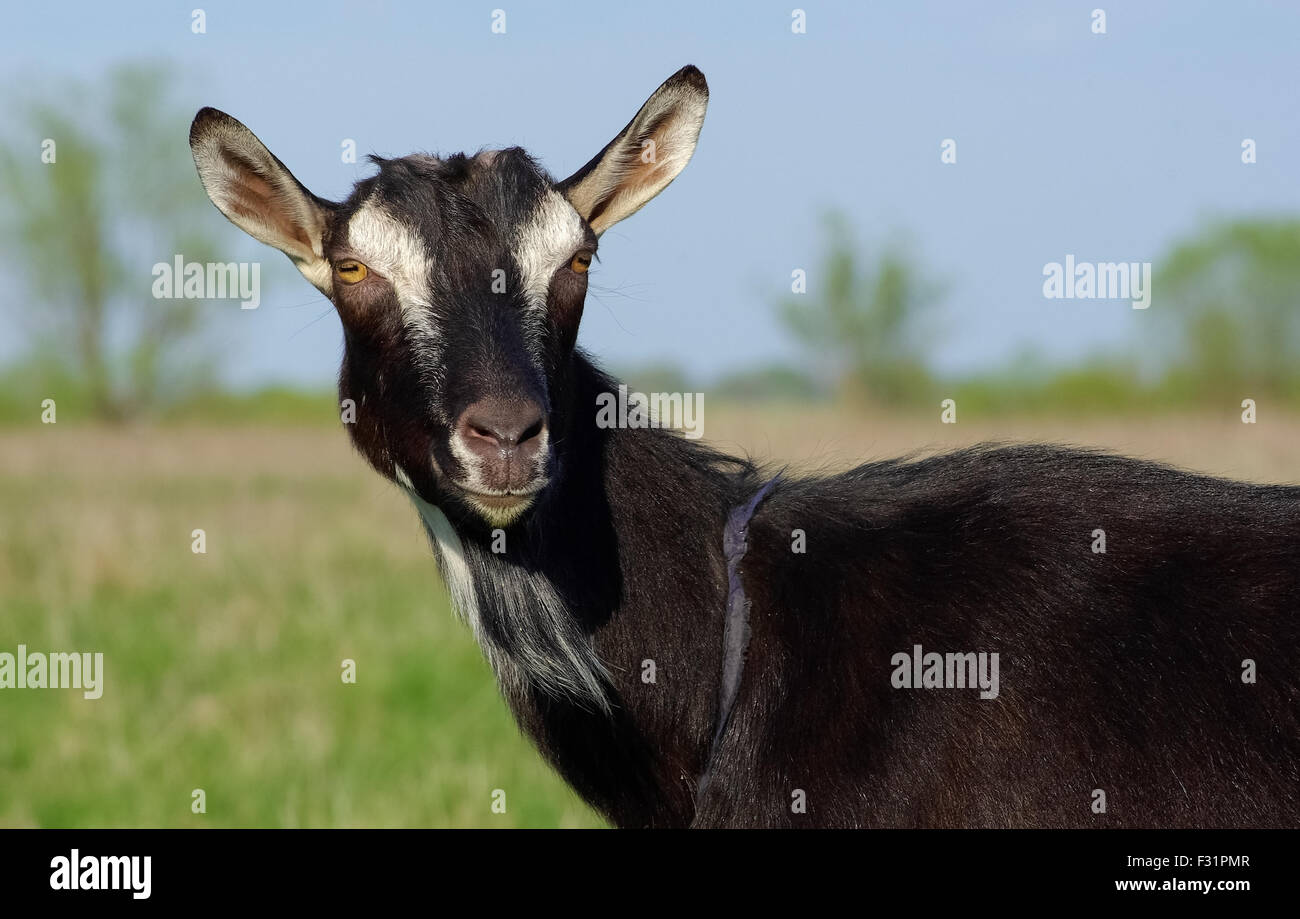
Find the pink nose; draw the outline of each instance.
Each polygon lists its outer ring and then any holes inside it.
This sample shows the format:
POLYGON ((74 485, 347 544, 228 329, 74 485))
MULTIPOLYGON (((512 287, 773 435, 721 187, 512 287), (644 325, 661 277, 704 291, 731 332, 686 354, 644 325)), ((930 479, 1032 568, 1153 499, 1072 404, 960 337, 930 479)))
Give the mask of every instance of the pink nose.
POLYGON ((539 460, 544 456, 546 424, 541 408, 530 400, 511 400, 489 397, 472 404, 463 412, 455 427, 455 433, 462 443, 479 461, 480 478, 484 486, 497 491, 526 489, 539 472, 539 460))

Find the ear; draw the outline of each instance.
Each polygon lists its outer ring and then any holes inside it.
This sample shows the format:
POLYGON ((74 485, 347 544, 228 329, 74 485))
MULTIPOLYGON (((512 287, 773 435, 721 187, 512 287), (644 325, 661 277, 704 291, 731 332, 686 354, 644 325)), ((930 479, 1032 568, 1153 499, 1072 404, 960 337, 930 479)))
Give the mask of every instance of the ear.
POLYGON ((704 76, 696 67, 688 65, 666 80, 646 102, 630 123, 601 152, 574 175, 560 183, 560 187, 572 205, 598 235, 614 224, 634 213, 666 187, 683 169, 694 152, 707 108, 708 90, 704 76))
POLYGON ((311 194, 247 127, 229 115, 210 107, 199 110, 191 127, 189 141, 199 176, 210 199, 229 220, 253 237, 286 253, 310 282, 328 296, 332 287, 332 273, 323 253, 323 236, 333 205, 311 194))

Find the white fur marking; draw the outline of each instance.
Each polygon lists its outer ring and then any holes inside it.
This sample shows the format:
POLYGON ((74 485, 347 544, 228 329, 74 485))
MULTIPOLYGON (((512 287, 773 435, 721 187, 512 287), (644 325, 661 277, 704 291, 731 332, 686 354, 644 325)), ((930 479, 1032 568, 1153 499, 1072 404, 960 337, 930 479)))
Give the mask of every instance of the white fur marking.
POLYGON ((442 510, 424 500, 409 486, 410 478, 400 466, 395 466, 395 478, 405 487, 433 540, 439 566, 459 616, 467 622, 501 684, 518 693, 531 679, 544 689, 590 703, 601 711, 610 712, 610 702, 605 688, 609 677, 592 649, 573 626, 571 615, 549 581, 539 574, 517 568, 504 559, 492 558, 488 586, 501 614, 512 620, 515 629, 538 633, 522 640, 515 650, 517 661, 496 647, 484 634, 474 578, 463 542, 442 510), (538 645, 537 640, 542 634, 551 636, 550 648, 538 645), (556 651, 562 656, 562 663, 554 658, 556 651))
POLYGON ((479 644, 487 649, 482 635, 477 599, 472 576, 460 538, 441 509, 421 498, 409 485, 410 479, 400 467, 396 467, 398 480, 403 483, 419 514, 435 543, 440 568, 453 600, 453 605, 458 615, 469 624, 479 644))
POLYGON ((559 267, 570 259, 582 244, 583 234, 580 216, 563 196, 549 189, 528 220, 519 227, 514 240, 514 256, 523 276, 525 291, 530 305, 544 311, 551 278, 559 267))
POLYGON ((348 242, 359 259, 390 282, 397 296, 407 327, 421 332, 436 341, 437 335, 429 314, 431 298, 429 283, 432 261, 419 234, 401 222, 379 204, 367 201, 352 215, 348 225, 348 242))

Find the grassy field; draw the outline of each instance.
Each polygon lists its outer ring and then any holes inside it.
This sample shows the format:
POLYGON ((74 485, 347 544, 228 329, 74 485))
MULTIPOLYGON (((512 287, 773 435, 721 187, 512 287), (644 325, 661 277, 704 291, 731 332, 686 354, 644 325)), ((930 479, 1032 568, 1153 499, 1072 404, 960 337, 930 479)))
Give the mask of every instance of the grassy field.
MULTIPOLYGON (((0 826, 598 826, 602 823, 553 775, 516 729, 468 632, 454 617, 415 516, 403 498, 362 465, 338 429, 243 426, 108 430, 64 425, 0 430, 0 651, 91 650, 105 653, 104 697, 92 701, 71 690, 0 690, 0 826), (357 661, 355 686, 339 679, 344 658, 357 661), (206 531, 207 554, 191 553, 191 531, 206 531), (191 791, 206 791, 207 813, 191 813, 191 791), (492 813, 492 790, 506 791, 506 813, 492 813)), ((713 409, 704 433, 719 446, 777 460, 826 466, 990 439, 1040 438, 1108 447, 1219 474, 1278 482, 1300 480, 1300 418, 1242 425, 1236 416, 1068 423, 1039 419, 944 426, 933 418, 849 417, 823 409, 713 409)))

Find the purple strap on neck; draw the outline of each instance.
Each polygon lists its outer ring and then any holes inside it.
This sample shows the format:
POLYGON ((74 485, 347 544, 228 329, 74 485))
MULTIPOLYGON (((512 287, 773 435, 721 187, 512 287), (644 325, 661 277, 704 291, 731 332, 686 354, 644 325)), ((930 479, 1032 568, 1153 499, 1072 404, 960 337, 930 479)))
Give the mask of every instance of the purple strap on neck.
POLYGON ((724 623, 722 676, 719 691, 718 714, 708 760, 698 786, 696 801, 702 800, 707 790, 715 760, 738 694, 750 635, 749 618, 750 602, 745 593, 739 569, 747 550, 748 526, 758 507, 782 478, 784 470, 761 487, 746 503, 731 509, 723 536, 723 544, 728 576, 728 591, 724 623))

